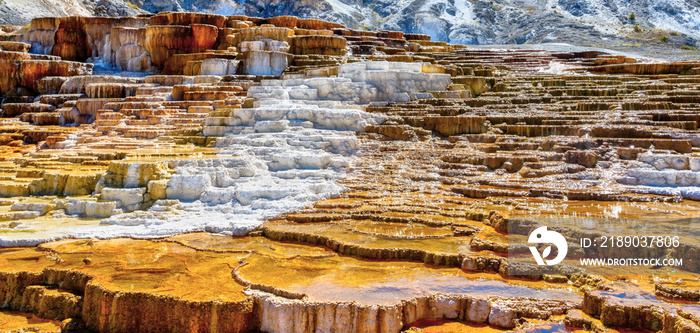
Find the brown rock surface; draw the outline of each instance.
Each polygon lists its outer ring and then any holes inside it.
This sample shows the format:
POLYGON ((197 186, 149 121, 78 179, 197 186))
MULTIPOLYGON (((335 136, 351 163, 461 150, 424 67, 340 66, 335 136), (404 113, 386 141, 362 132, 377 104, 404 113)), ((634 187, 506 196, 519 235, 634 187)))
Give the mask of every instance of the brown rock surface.
POLYGON ((216 41, 218 34, 218 30, 215 26, 198 24, 194 24, 190 26, 169 25, 167 26, 150 26, 146 29, 145 42, 145 48, 150 53, 151 59, 154 65, 160 67, 165 66, 167 60, 174 54, 200 52, 213 47, 216 41))

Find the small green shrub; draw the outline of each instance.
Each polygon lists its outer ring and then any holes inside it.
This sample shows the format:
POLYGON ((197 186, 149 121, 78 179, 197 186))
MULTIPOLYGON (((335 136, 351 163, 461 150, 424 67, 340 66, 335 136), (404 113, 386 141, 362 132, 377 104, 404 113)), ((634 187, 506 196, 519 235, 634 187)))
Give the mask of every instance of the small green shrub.
POLYGON ((637 32, 641 32, 641 28, 637 25, 634 25, 634 31, 637 32))
POLYGON ((665 43, 666 42, 668 41, 669 37, 667 36, 663 36, 661 39, 661 41, 665 43))
POLYGON ((635 21, 636 17, 634 12, 632 12, 629 17, 629 18, 631 21, 635 21))

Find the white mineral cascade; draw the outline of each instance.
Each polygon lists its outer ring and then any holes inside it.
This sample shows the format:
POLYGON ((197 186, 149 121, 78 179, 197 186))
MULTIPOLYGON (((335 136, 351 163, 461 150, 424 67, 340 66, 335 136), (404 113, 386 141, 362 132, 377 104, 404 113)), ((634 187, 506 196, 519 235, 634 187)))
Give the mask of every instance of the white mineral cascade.
MULTIPOLYGON (((255 108, 236 109, 227 117, 208 116, 204 130, 205 136, 217 136, 216 146, 221 149, 220 157, 167 162, 176 171, 167 182, 167 199, 158 200, 147 210, 137 210, 151 190, 146 187, 138 187, 140 167, 129 167, 123 188, 96 188, 104 201, 94 202, 70 199, 66 207, 67 214, 78 214, 105 218, 98 224, 52 229, 52 238, 77 237, 162 237, 190 231, 206 231, 224 234, 241 235, 256 228, 266 219, 307 206, 315 201, 341 193, 343 189, 336 181, 345 174, 357 154, 355 134, 363 131, 367 125, 382 123, 384 116, 365 112, 362 105, 374 101, 401 100, 431 97, 427 92, 445 90, 450 82, 449 74, 422 73, 423 63, 366 62, 341 65, 339 77, 307 78, 263 81, 261 86, 250 87, 248 97, 255 99, 255 108)), ((37 243, 48 238, 41 239, 0 241, 15 244, 37 243)))
POLYGON ((683 198, 695 200, 700 200, 700 157, 647 152, 639 155, 634 167, 630 168, 627 173, 617 178, 618 182, 629 185, 636 185, 633 188, 640 193, 652 193, 668 195, 675 195, 683 198))

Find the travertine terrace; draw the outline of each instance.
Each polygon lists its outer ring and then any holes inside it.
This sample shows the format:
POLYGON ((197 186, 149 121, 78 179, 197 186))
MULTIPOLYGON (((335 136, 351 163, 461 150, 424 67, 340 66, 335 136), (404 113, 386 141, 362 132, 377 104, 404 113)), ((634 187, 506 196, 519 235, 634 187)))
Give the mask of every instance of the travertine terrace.
MULTIPOLYGON (((263 18, 185 13, 165 13, 127 18, 41 18, 11 35, 0 35, 0 91, 3 95, 0 125, 0 299, 0 330, 15 330, 127 332, 359 332, 524 330, 528 332, 568 330, 595 331, 637 330, 700 333, 699 261, 691 260, 669 278, 670 267, 660 267, 656 277, 625 269, 594 275, 572 269, 569 273, 511 276, 506 258, 510 240, 525 237, 508 231, 528 229, 536 218, 651 218, 659 231, 700 215, 700 63, 663 63, 593 52, 481 50, 431 41, 428 36, 389 31, 354 31, 332 22, 292 17, 263 18)), ((698 259, 697 229, 690 229, 691 238, 673 250, 698 259)), ((562 231, 597 236, 596 231, 564 226, 562 231)))

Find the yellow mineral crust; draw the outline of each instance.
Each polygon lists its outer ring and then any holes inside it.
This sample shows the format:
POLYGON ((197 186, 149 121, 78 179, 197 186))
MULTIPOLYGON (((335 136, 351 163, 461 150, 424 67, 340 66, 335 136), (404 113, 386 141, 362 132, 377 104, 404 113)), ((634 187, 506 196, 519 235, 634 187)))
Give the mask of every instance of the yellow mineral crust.
POLYGON ((8 310, 0 311, 0 330, 7 332, 23 329, 31 329, 35 332, 57 332, 61 327, 61 323, 60 321, 41 318, 32 313, 8 310))
POLYGON ((159 330, 185 326, 194 331, 242 331, 261 320, 263 326, 271 324, 254 313, 253 303, 265 304, 270 296, 251 294, 244 291, 267 291, 281 296, 302 298, 306 301, 347 302, 354 307, 375 304, 403 307, 406 300, 428 297, 436 293, 463 295, 485 299, 499 291, 502 297, 556 299, 562 302, 576 302, 581 299, 577 292, 565 285, 536 282, 519 283, 505 280, 493 275, 470 274, 454 268, 442 268, 404 261, 370 261, 341 256, 321 247, 275 242, 262 237, 231 238, 195 233, 159 240, 137 240, 122 238, 107 240, 65 240, 42 244, 37 248, 5 248, 0 256, 0 277, 3 281, 0 296, 12 308, 32 309, 44 316, 61 320, 79 315, 91 329, 113 331, 150 328, 159 330), (372 294, 373 285, 400 290, 372 294), (178 312, 165 314, 147 310, 165 307, 178 312))

